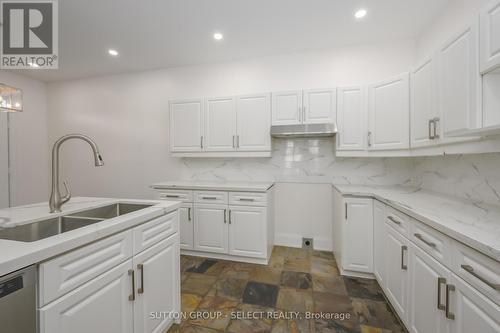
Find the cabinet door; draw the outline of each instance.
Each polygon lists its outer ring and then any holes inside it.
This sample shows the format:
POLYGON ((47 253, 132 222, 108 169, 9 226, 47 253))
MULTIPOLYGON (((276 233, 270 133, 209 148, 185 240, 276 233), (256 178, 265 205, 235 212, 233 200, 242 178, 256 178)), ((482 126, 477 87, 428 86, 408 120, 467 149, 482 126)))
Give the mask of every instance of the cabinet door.
POLYGON ((385 225, 386 213, 385 208, 385 204, 378 201, 374 200, 373 214, 374 224, 374 269, 373 267, 374 274, 380 285, 384 285, 385 277, 385 264, 384 249, 386 234, 385 225))
POLYGON ((193 219, 194 215, 193 208, 193 203, 184 203, 179 210, 179 222, 180 244, 180 248, 185 249, 192 250, 194 246, 194 224, 193 219))
POLYGON ((338 106, 337 111, 338 131, 338 150, 365 150, 366 146, 367 135, 366 126, 367 109, 366 88, 359 86, 354 87, 346 87, 338 88, 337 93, 337 102, 338 106))
POLYGON ((267 222, 266 224, 267 209, 263 207, 230 206, 228 219, 229 221, 229 254, 250 257, 266 258, 267 236, 267 222))
POLYGON ((408 308, 408 282, 409 278, 408 269, 408 253, 409 241, 389 226, 386 221, 386 228, 387 232, 386 236, 385 245, 386 276, 385 283, 387 297, 400 317, 405 322, 407 322, 408 316, 407 310, 408 308))
POLYGON ((303 123, 307 124, 316 123, 334 123, 336 120, 336 89, 316 89, 314 90, 305 90, 303 94, 304 101, 303 104, 303 123))
POLYGON ((478 65, 478 33, 477 25, 472 25, 450 40, 439 50, 439 111, 442 117, 443 127, 443 133, 445 137, 454 133, 481 126, 480 77, 478 65))
POLYGON ((450 272, 442 265, 413 244, 410 249, 409 267, 410 275, 409 295, 408 296, 411 301, 409 308, 408 326, 411 333, 444 333, 449 332, 449 326, 445 316, 445 293, 446 285, 449 281, 450 272))
POLYGON ((477 290, 461 279, 452 274, 450 284, 454 290, 450 290, 450 303, 449 312, 454 315, 454 319, 450 319, 451 333, 468 333, 472 332, 491 333, 496 333, 500 332, 500 306, 494 303, 483 295, 477 290))
POLYGON ((194 100, 171 101, 170 104, 170 151, 175 152, 181 152, 198 151, 202 150, 203 122, 203 103, 201 99, 192 99, 194 100))
POLYGON ((95 332, 118 333, 133 333, 133 301, 128 298, 133 293, 132 286, 132 260, 130 259, 53 302, 39 310, 40 333, 82 333, 95 332))
POLYGON ((228 236, 227 213, 228 207, 227 205, 205 204, 195 204, 194 237, 194 248, 195 250, 219 253, 228 253, 228 236))
POLYGON ((159 318, 150 318, 150 313, 164 313, 168 314, 180 310, 180 274, 179 251, 179 236, 176 234, 139 254, 134 257, 133 261, 136 272, 136 299, 134 303, 134 333, 163 333, 173 323, 173 318, 166 316, 159 318))
POLYGON ((497 0, 492 1, 482 9, 480 16, 480 30, 481 72, 484 73, 497 67, 500 66, 500 1, 497 0))
POLYGON ((437 107, 437 93, 436 95, 437 86, 435 76, 435 59, 432 58, 425 61, 412 72, 410 77, 411 83, 411 105, 410 109, 411 117, 411 147, 420 147, 432 145, 436 143, 438 138, 437 127, 439 125, 437 107))
POLYGON ((262 94, 260 95, 255 95, 241 96, 237 97, 236 105, 237 111, 237 131, 236 146, 239 151, 271 151, 271 138, 270 134, 271 118, 271 100, 270 94, 262 94))
POLYGON ((300 124, 302 121, 302 91, 293 91, 272 93, 272 125, 279 125, 300 124))
POLYGON ((397 77, 375 84, 371 85, 369 89, 370 100, 369 105, 369 149, 378 150, 403 149, 409 148, 409 75, 407 73, 397 77))
POLYGON ((373 200, 362 198, 345 198, 345 222, 343 240, 357 240, 355 241, 344 241, 342 252, 342 266, 344 270, 349 270, 358 272, 373 273, 373 200))
POLYGON ((234 151, 236 146, 236 116, 235 97, 210 98, 206 100, 205 109, 205 139, 204 146, 207 151, 234 151))

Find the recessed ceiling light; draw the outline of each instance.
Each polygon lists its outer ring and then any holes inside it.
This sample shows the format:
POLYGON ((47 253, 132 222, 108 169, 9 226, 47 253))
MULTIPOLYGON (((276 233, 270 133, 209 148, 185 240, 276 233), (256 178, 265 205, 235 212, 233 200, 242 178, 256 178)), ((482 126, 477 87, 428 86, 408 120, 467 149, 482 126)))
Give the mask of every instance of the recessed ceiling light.
POLYGON ((221 40, 223 39, 223 35, 220 33, 214 33, 213 38, 216 40, 221 40))
POLYGON ((367 10, 365 9, 361 9, 357 11, 356 10, 355 17, 355 18, 359 19, 364 18, 367 14, 367 10))
POLYGON ((117 50, 113 49, 108 49, 108 54, 112 56, 118 56, 118 54, 119 54, 117 50))

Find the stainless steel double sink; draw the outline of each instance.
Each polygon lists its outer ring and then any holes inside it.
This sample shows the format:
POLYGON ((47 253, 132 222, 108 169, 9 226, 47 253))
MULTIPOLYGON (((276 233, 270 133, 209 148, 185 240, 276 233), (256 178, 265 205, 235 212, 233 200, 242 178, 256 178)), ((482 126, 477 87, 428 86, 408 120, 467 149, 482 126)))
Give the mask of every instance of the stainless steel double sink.
POLYGON ((48 219, 33 223, 10 228, 6 228, 0 229, 0 239, 11 240, 25 242, 32 242, 90 225, 109 219, 120 216, 153 206, 152 205, 138 204, 119 203, 110 205, 82 211, 72 214, 48 219))

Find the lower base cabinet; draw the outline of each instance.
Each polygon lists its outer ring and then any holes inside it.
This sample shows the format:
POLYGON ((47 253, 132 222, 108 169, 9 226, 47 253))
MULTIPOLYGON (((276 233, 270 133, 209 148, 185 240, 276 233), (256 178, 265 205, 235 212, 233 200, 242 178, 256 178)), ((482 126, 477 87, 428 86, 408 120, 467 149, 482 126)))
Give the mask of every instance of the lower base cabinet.
POLYGON ((193 203, 183 203, 179 211, 179 222, 180 244, 180 248, 185 249, 192 250, 194 247, 194 221, 193 203))
POLYGON ((267 228, 266 217, 267 219, 267 210, 265 207, 237 206, 230 206, 229 211, 229 254, 250 257, 265 257, 267 228))
POLYGON ((194 250, 218 253, 228 253, 228 232, 227 223, 228 218, 227 213, 228 209, 227 205, 213 204, 195 204, 195 216, 194 239, 194 250))

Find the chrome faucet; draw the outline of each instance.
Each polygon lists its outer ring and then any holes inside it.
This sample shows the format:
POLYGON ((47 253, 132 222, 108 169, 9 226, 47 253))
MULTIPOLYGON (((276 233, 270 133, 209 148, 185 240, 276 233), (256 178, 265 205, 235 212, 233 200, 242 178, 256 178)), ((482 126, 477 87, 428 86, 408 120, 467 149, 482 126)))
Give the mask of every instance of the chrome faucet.
POLYGON ((87 136, 79 134, 70 134, 62 137, 55 142, 52 151, 52 190, 49 201, 50 213, 56 213, 61 212, 61 208, 63 204, 69 201, 71 197, 71 193, 66 182, 63 183, 66 191, 66 195, 62 196, 59 190, 59 150, 61 145, 66 141, 72 139, 79 139, 88 143, 92 148, 96 167, 100 167, 104 165, 104 163, 99 151, 97 144, 92 139, 87 136))

